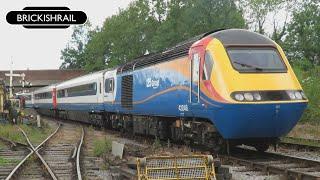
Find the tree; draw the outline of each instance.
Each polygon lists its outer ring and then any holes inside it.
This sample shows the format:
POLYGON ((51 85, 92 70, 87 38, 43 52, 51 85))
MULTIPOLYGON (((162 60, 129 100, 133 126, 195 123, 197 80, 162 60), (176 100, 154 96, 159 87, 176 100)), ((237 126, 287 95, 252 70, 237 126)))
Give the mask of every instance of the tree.
MULTIPOLYGON (((63 68, 67 63, 68 67, 81 67, 90 72, 100 70, 106 68, 111 68, 129 61, 146 54, 157 52, 163 50, 189 38, 215 29, 226 28, 241 28, 245 27, 245 21, 242 16, 242 11, 238 9, 233 0, 136 0, 129 5, 126 9, 120 10, 118 14, 106 19, 101 29, 88 38, 88 43, 85 43, 84 49, 80 48, 67 48, 63 53, 64 61, 63 68)), ((81 42, 75 37, 76 47, 80 47, 81 42)))
POLYGON ((86 51, 86 62, 85 69, 89 71, 95 71, 100 69, 113 67, 126 62, 135 58, 135 57, 143 55, 149 51, 151 37, 156 29, 160 25, 159 20, 161 20, 162 15, 157 14, 157 18, 152 15, 161 12, 153 8, 162 7, 160 5, 152 7, 151 8, 150 3, 154 3, 154 0, 137 0, 129 5, 128 9, 122 10, 116 15, 107 18, 100 32, 88 44, 86 51))
POLYGON ((71 37, 71 41, 68 43, 66 48, 61 51, 61 55, 60 59, 64 61, 63 62, 60 67, 60 69, 78 69, 83 68, 85 61, 83 57, 83 53, 85 49, 85 46, 93 35, 94 35, 95 30, 91 30, 91 24, 88 19, 88 21, 83 25, 75 26, 71 37))
POLYGON ((231 0, 174 0, 169 2, 168 9, 168 16, 166 20, 159 28, 156 32, 152 40, 152 51, 158 51, 163 49, 174 45, 180 42, 188 39, 197 35, 217 29, 232 28, 245 28, 245 21, 242 15, 242 11, 236 7, 235 3, 231 0))
POLYGON ((319 45, 320 39, 320 3, 316 0, 307 0, 293 13, 293 17, 291 22, 288 28, 288 35, 286 41, 286 48, 292 58, 299 59, 305 59, 314 65, 320 64, 320 43, 319 45))
MULTIPOLYGON (((267 18, 267 16, 271 14, 269 13, 274 13, 273 17, 275 17, 278 11, 278 10, 282 9, 284 4, 290 1, 288 0, 241 0, 237 3, 241 4, 241 7, 245 10, 247 17, 247 21, 248 25, 252 27, 255 31, 261 34, 265 34, 265 26, 264 28, 267 18)), ((276 27, 276 25, 275 18, 273 18, 274 27, 276 27)), ((273 32, 277 32, 277 29, 276 31, 273 32)))

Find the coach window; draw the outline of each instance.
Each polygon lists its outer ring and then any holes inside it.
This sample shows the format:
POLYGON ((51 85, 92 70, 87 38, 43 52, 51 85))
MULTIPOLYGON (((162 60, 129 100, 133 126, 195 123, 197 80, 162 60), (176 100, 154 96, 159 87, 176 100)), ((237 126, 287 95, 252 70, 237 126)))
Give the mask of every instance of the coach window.
POLYGON ((112 93, 114 90, 114 79, 113 78, 109 78, 105 80, 105 92, 108 93, 112 93))
POLYGON ((212 54, 208 51, 206 51, 205 56, 204 68, 202 69, 204 69, 203 72, 203 80, 210 80, 211 73, 214 65, 214 60, 213 62, 212 54))
POLYGON ((65 94, 65 90, 59 90, 58 93, 58 98, 62 98, 66 96, 65 94))
POLYGON ((95 95, 96 95, 97 91, 97 83, 93 83, 89 84, 81 85, 73 87, 67 89, 68 95, 68 97, 86 96, 95 95))

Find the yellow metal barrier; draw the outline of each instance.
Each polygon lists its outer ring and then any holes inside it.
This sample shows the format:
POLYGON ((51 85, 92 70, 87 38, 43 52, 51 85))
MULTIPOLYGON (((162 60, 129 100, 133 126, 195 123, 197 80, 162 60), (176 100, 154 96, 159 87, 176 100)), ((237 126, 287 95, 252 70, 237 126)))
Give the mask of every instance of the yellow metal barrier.
POLYGON ((153 157, 139 158, 137 160, 137 166, 138 180, 160 180, 158 179, 167 180, 172 180, 195 179, 199 179, 210 180, 215 179, 215 175, 213 159, 212 155, 194 155, 190 156, 176 156, 172 157, 168 156, 153 157))

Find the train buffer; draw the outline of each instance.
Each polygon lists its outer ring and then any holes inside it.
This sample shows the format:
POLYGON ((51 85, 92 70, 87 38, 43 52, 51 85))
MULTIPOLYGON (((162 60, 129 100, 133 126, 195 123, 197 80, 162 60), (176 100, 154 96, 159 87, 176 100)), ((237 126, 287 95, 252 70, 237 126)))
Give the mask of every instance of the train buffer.
POLYGON ((215 176, 214 163, 212 155, 185 155, 183 156, 160 156, 156 157, 156 156, 141 158, 137 158, 137 170, 138 180, 157 180, 155 179, 170 180, 196 179, 211 180, 216 179, 215 176))

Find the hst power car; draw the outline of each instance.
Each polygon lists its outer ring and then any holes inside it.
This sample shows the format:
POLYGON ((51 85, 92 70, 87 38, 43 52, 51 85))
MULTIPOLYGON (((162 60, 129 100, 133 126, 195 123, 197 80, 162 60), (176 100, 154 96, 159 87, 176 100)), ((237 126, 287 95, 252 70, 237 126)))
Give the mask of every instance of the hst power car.
POLYGON ((116 129, 130 133, 163 138, 169 138, 176 141, 185 141, 189 143, 210 145, 217 147, 226 144, 230 145, 245 144, 253 146, 262 151, 266 150, 270 144, 275 143, 279 137, 286 135, 297 123, 307 105, 308 101, 281 47, 273 41, 266 37, 256 33, 240 29, 229 29, 207 33, 168 49, 162 52, 143 56, 133 60, 116 68, 93 73, 57 84, 34 92, 35 104, 39 111, 53 116, 85 122, 116 129))

